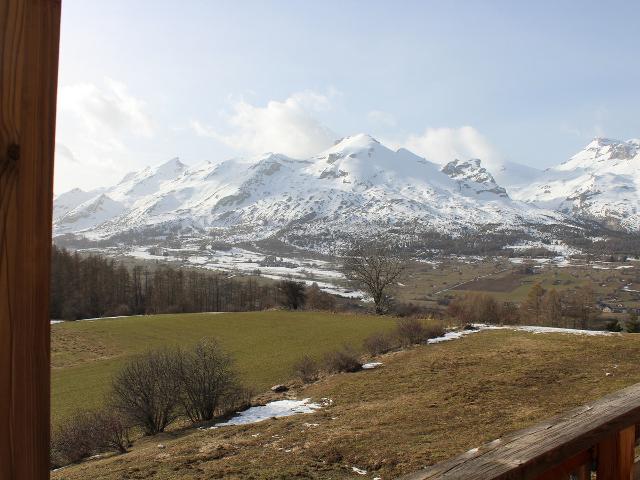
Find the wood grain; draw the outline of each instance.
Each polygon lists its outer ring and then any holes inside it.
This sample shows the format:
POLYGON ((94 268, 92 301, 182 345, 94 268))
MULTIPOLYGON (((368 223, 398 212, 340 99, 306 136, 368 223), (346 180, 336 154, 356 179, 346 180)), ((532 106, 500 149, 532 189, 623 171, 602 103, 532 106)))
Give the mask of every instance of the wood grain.
MULTIPOLYGON (((636 384, 572 411, 489 443, 455 458, 403 477, 402 480, 454 479, 459 480, 536 479, 570 459, 604 442, 615 443, 616 454, 611 453, 604 462, 615 461, 617 474, 616 480, 630 478, 633 456, 629 446, 635 438, 635 425, 640 423, 640 384, 636 384)), ((600 468, 605 468, 604 463, 599 461, 600 468)))
POLYGON ((44 479, 49 477, 49 292, 54 145, 60 17, 60 0, 0 0, 0 334, 0 479, 44 479))
POLYGON ((634 459, 635 437, 635 424, 623 430, 614 433, 603 440, 598 446, 598 459, 597 476, 598 480, 631 480, 633 471, 634 459))

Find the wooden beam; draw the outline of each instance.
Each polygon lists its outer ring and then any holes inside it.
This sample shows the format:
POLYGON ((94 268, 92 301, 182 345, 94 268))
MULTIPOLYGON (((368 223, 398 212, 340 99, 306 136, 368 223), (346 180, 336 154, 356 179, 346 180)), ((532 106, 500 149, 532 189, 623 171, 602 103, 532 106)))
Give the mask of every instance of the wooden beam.
POLYGON ((635 436, 635 424, 626 429, 613 433, 598 444, 598 453, 597 480, 631 480, 633 472, 634 462, 635 436))
MULTIPOLYGON (((613 433, 624 431, 617 440, 617 469, 626 475, 623 465, 634 462, 627 462, 628 447, 631 437, 635 438, 635 425, 640 423, 640 383, 607 396, 587 405, 489 443, 477 449, 472 450, 453 459, 443 462, 401 478, 405 480, 449 479, 464 480, 478 480, 535 479, 581 453, 603 442, 609 446, 613 433)), ((601 462, 609 462, 613 454, 601 462)), ((631 477, 625 476, 625 480, 631 477)))
POLYGON ((49 375, 49 297, 53 171, 59 38, 61 0, 0 0, 0 479, 44 479, 49 477, 49 375))

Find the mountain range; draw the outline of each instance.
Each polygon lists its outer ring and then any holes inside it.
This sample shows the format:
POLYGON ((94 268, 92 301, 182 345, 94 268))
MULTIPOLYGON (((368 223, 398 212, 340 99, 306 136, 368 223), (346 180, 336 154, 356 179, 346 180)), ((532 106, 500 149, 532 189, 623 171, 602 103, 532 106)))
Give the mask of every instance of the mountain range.
POLYGON ((640 140, 621 141, 597 138, 566 162, 543 171, 512 163, 499 164, 492 172, 480 159, 458 159, 441 166, 404 149, 391 150, 369 135, 359 134, 336 141, 334 146, 309 158, 296 159, 277 153, 205 163, 189 167, 176 158, 160 165, 127 174, 117 185, 90 191, 75 189, 57 196, 54 202, 54 234, 114 242, 130 234, 149 243, 172 236, 215 238, 229 243, 276 238, 284 243, 314 249, 354 236, 374 236, 387 232, 414 239, 427 232, 453 236, 476 231, 518 232, 535 237, 546 237, 549 231, 578 230, 600 225, 606 229, 636 232, 640 229, 640 140))

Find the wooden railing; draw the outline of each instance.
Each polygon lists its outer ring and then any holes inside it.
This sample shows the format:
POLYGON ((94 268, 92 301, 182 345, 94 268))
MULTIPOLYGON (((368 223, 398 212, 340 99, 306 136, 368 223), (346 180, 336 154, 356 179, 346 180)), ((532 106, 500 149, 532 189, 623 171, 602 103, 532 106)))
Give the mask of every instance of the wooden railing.
POLYGON ((528 428, 493 441, 450 460, 437 464, 415 473, 402 477, 402 480, 452 479, 459 480, 511 480, 515 479, 530 480, 584 480, 594 478, 601 480, 626 480, 640 478, 640 468, 634 467, 634 452, 637 438, 636 425, 640 424, 640 384, 636 384, 591 403, 528 428))

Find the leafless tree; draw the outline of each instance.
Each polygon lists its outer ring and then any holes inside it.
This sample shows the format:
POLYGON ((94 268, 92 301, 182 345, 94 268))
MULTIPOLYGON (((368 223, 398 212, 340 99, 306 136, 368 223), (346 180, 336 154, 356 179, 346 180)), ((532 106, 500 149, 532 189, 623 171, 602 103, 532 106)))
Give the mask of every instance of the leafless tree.
POLYGON ((179 406, 181 389, 180 375, 182 356, 179 350, 163 349, 149 352, 133 358, 115 376, 112 387, 112 404, 119 413, 133 424, 142 428, 145 434, 152 435, 161 432, 179 416, 179 406))
POLYGON ((388 300, 388 292, 400 279, 406 268, 406 259, 392 250, 389 246, 379 243, 359 243, 346 255, 344 265, 344 272, 346 276, 360 287, 367 291, 374 301, 376 314, 386 313, 388 300))
POLYGON ((241 388, 236 371, 234 369, 232 358, 225 352, 215 340, 202 340, 192 348, 184 352, 181 367, 180 380, 182 393, 181 402, 186 416, 193 422, 207 421, 212 419, 221 409, 223 414, 228 410, 236 407, 238 393, 241 388))
POLYGON ((283 279, 278 284, 278 289, 280 296, 280 303, 286 308, 290 310, 296 310, 305 306, 306 300, 306 288, 304 283, 290 279, 283 279))

